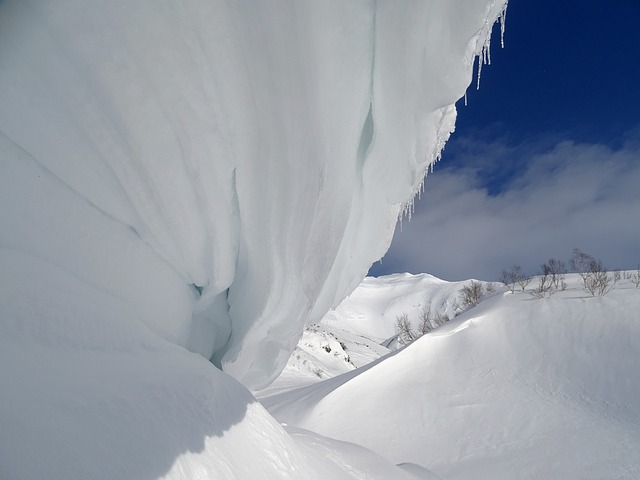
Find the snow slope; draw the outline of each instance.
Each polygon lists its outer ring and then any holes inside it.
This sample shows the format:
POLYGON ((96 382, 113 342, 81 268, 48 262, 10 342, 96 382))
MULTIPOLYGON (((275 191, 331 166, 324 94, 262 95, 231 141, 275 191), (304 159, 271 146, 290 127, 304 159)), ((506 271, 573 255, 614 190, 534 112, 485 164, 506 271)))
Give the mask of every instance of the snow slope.
POLYGON ((322 319, 322 325, 334 326, 369 335, 380 342, 388 339, 396 334, 394 327, 397 316, 407 313, 412 324, 417 325, 419 314, 424 307, 429 308, 433 312, 445 314, 451 318, 455 317, 461 310, 457 304, 459 292, 468 281, 448 282, 427 274, 413 275, 405 273, 385 276, 380 278, 366 277, 353 293, 322 319))
MULTIPOLYGON (((368 277, 345 299, 336 308, 331 310, 316 324, 307 327, 280 376, 266 388, 257 390, 256 395, 263 397, 297 387, 304 383, 313 383, 348 372, 368 364, 398 348, 395 326, 397 317, 405 313, 416 331, 424 308, 430 309, 432 313, 441 313, 453 319, 462 309, 458 306, 460 289, 469 281, 448 282, 427 274, 414 275, 403 273, 378 278, 368 277)), ((494 285, 489 282, 480 282, 487 287, 494 285)))
MULTIPOLYGON (((0 478, 315 478, 323 472, 309 456, 310 437, 290 435, 263 410, 244 387, 266 386, 284 366, 306 323, 315 323, 355 287, 388 246, 398 214, 410 201, 455 125, 455 103, 471 81, 473 58, 487 46, 492 25, 504 11, 506 0, 352 1, 283 0, 264 2, 214 0, 7 0, 0 2, 0 406, 0 478)), ((334 465, 347 478, 367 476, 345 458, 334 465)))
POLYGON ((160 478, 191 479, 197 478, 252 479, 409 479, 394 464, 362 447, 320 438, 311 432, 289 435, 240 383, 214 367, 200 355, 190 353, 152 334, 145 325, 131 318, 126 309, 114 307, 111 296, 67 274, 62 289, 49 282, 54 267, 26 255, 0 253, 4 273, 17 281, 0 290, 2 333, 0 349, 0 479, 72 478, 139 479, 160 478), (323 448, 313 452, 316 442, 323 448), (38 312, 46 308, 46 318, 38 312))
MULTIPOLYGON (((336 438, 364 445, 397 463, 410 462, 427 467, 447 479, 634 479, 640 477, 640 290, 625 280, 604 297, 592 297, 581 288, 578 276, 568 275, 568 290, 538 300, 527 293, 498 292, 487 297, 478 305, 408 347, 388 355, 371 365, 310 386, 290 390, 260 400, 278 420, 336 438)), ((410 295, 397 297, 399 308, 410 309, 414 301, 410 295)), ((363 289, 375 297, 371 283, 385 284, 385 277, 370 282, 369 288, 363 289)), ((398 276, 387 279, 389 285, 380 287, 383 292, 399 281, 398 276)), ((408 286, 421 279, 405 276, 408 286)))

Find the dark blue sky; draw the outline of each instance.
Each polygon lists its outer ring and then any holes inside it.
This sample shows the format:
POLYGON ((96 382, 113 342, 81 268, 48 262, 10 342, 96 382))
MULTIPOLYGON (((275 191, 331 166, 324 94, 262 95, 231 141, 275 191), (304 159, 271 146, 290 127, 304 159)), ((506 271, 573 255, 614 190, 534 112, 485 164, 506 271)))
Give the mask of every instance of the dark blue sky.
POLYGON ((463 134, 488 125, 499 124, 514 142, 523 142, 531 137, 543 134, 566 134, 579 141, 600 142, 618 142, 621 133, 638 122, 640 66, 640 0, 613 0, 608 2, 588 0, 534 1, 512 0, 508 8, 506 42, 506 49, 492 48, 492 66, 483 70, 480 92, 470 88, 468 108, 460 108, 457 130, 463 134))
POLYGON ((517 262, 532 272, 549 257, 566 258, 575 246, 598 256, 612 268, 633 268, 640 260, 640 188, 628 184, 640 170, 640 0, 584 1, 571 0, 539 1, 511 0, 508 8, 504 50, 499 48, 499 32, 496 25, 491 53, 492 65, 483 68, 480 91, 473 84, 468 91, 468 107, 459 101, 457 126, 434 173, 427 178, 423 200, 417 201, 414 221, 404 223, 382 263, 373 265, 370 273, 376 275, 400 271, 427 272, 449 279, 494 278, 504 267, 517 262), (534 207, 541 197, 548 200, 546 216, 534 207), (609 238, 597 225, 606 211, 609 238), (476 200, 460 201, 472 191, 476 200), (446 205, 446 219, 437 211, 446 205), (590 233, 583 223, 594 224, 590 233), (460 259, 460 249, 467 253, 460 259), (455 246, 448 240, 456 237, 455 246))

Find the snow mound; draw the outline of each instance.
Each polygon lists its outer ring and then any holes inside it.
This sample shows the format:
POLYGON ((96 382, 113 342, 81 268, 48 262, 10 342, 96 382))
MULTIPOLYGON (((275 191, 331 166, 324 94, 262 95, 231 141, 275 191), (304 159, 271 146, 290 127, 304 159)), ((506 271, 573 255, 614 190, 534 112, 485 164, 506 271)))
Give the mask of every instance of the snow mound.
MULTIPOLYGON (((448 479, 581 478, 631 479, 640 477, 640 355, 640 326, 636 313, 640 307, 640 290, 624 280, 604 297, 592 297, 582 289, 580 277, 568 275, 568 288, 542 300, 525 293, 496 293, 442 327, 426 335, 404 349, 394 352, 366 367, 328 380, 260 400, 278 420, 332 437, 361 444, 399 464, 406 462, 421 465, 448 479)), ((398 276, 381 289, 393 287, 398 276)), ((419 280, 406 276, 409 285, 419 280)))

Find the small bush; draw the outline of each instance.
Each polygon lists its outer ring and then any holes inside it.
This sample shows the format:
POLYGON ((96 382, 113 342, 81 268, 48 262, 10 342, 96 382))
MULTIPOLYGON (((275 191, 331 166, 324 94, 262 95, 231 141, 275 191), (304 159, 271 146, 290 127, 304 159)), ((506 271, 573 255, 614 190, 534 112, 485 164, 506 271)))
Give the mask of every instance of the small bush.
POLYGON ((593 296, 604 296, 614 288, 616 280, 614 275, 609 275, 607 269, 600 260, 593 259, 590 263, 588 272, 585 278, 584 283, 585 290, 593 296))
POLYGON ((551 276, 547 273, 543 272, 542 274, 538 276, 538 282, 535 288, 529 291, 529 293, 536 298, 543 298, 548 295, 551 296, 553 293, 553 282, 551 276))

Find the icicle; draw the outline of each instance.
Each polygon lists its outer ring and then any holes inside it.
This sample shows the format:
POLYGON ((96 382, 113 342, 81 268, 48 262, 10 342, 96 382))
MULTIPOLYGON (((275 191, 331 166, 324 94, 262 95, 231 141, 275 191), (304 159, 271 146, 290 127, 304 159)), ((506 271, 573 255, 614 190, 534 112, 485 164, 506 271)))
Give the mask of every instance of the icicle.
POLYGON ((501 48, 504 48, 504 36, 506 25, 506 16, 507 10, 508 0, 507 0, 504 5, 499 17, 501 34, 501 48))
MULTIPOLYGON (((424 175, 422 179, 418 189, 418 199, 421 200, 422 193, 424 193, 424 184, 426 176, 426 174, 424 175)), ((427 173, 429 169, 429 167, 428 166, 427 169, 427 173)))
POLYGON ((480 86, 481 73, 482 69, 482 63, 483 65, 482 59, 482 55, 484 51, 484 46, 480 56, 478 56, 478 64, 477 83, 477 90, 479 90, 480 86))
POLYGON ((489 33, 483 45, 480 53, 478 56, 478 64, 477 87, 478 91, 480 87, 480 83, 482 68, 483 64, 491 65, 490 54, 490 47, 491 37, 489 33))
POLYGON ((465 89, 464 98, 464 103, 465 107, 468 106, 467 96, 467 92, 465 89))
MULTIPOLYGON (((486 33, 485 41, 478 56, 477 90, 479 90, 482 68, 483 64, 491 65, 491 51, 490 53, 492 25, 485 23, 486 33)), ((504 35, 506 27, 506 13, 508 4, 508 0, 506 0, 504 5, 498 17, 498 20, 500 24, 501 47, 504 48, 504 35)), ((466 93, 465 95, 465 107, 467 104, 466 93)))

